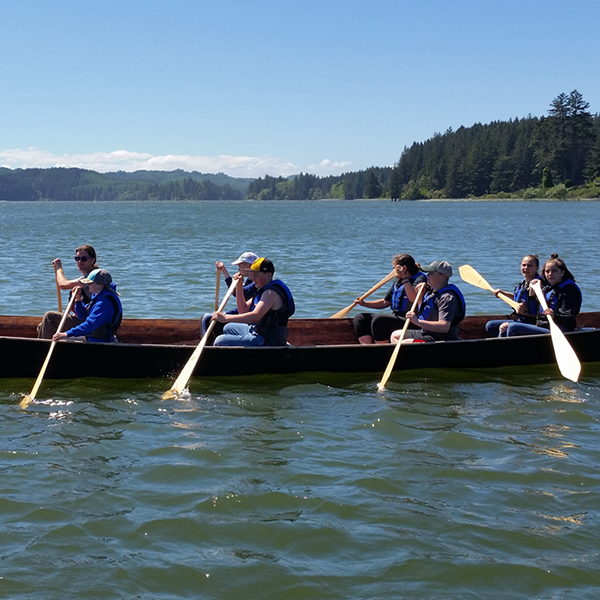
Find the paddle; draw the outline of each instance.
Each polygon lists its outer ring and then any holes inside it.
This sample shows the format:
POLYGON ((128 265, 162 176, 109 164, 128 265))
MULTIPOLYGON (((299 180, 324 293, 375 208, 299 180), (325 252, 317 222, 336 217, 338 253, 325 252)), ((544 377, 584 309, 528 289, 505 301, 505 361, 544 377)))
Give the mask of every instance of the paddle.
MULTIPOLYGON (((358 298, 361 300, 363 300, 373 293, 392 279, 396 276, 396 271, 394 270, 383 279, 364 294, 358 298)), ((339 311, 330 317, 328 318, 342 318, 346 317, 351 310, 358 304, 355 300, 351 305, 339 311)))
MULTIPOLYGON (((385 370, 381 380, 378 385, 378 393, 383 391, 395 365, 403 339, 410 323, 409 319, 406 319, 399 338, 397 342, 392 355, 385 370)), ((417 286, 417 294, 410 311, 414 312, 418 308, 427 287, 425 283, 422 283, 417 286)))
MULTIPOLYGON (((464 265, 459 267, 459 273, 461 278, 466 282, 477 287, 493 292, 494 290, 491 286, 474 268, 469 265, 464 265)), ((516 311, 518 311, 520 305, 515 301, 505 294, 501 292, 497 296, 511 306, 516 311)))
POLYGON ((56 266, 57 265, 54 265, 55 273, 55 278, 57 295, 58 303, 58 311, 62 313, 62 303, 61 292, 58 281, 58 270, 56 266))
MULTIPOLYGON (((562 331, 554 321, 552 315, 546 315, 548 319, 553 346, 557 363, 561 374, 566 378, 577 383, 581 369, 581 364, 575 352, 562 331)), ((540 280, 535 280, 530 284, 536 295, 541 306, 544 311, 549 308, 542 290, 540 280)))
MULTIPOLYGON (((41 384, 55 346, 57 342, 56 341, 52 341, 47 355, 37 379, 35 382, 30 394, 24 396, 20 404, 21 408, 23 409, 27 408, 30 403, 33 402, 41 384)), ((71 295, 71 298, 58 326, 57 333, 61 332, 68 314, 69 314, 74 303, 76 294, 74 289, 71 295)))
MULTIPOLYGON (((211 333, 215 325, 216 321, 212 318, 211 321, 198 345, 170 389, 163 393, 162 400, 173 399, 180 395, 186 387, 200 358, 208 339, 209 334, 211 333)), ((223 300, 217 310, 220 312, 223 311, 236 286, 236 280, 234 280, 228 290, 223 300)))
POLYGON ((221 278, 221 270, 217 268, 216 280, 215 301, 215 305, 214 303, 215 310, 217 310, 219 305, 220 282, 221 278))

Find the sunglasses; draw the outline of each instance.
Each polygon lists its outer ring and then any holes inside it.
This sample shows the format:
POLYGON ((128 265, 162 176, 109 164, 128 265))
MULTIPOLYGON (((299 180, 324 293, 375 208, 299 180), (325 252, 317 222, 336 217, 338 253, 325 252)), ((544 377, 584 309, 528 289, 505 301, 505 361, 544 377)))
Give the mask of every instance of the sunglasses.
POLYGON ((86 262, 89 260, 91 260, 91 257, 85 256, 80 256, 82 257, 76 256, 75 255, 74 260, 77 262, 81 261, 82 262, 86 262))

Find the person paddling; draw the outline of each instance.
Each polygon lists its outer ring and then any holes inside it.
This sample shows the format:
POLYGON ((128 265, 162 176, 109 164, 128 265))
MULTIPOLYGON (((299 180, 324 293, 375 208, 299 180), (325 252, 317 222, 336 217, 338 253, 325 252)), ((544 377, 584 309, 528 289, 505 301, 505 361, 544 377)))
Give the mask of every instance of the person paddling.
MULTIPOLYGON (((249 276, 249 272, 251 265, 259 258, 254 252, 244 252, 234 261, 231 264, 238 267, 238 271, 246 278, 242 288, 244 300, 252 299, 256 293, 256 286, 249 276)), ((222 261, 215 261, 216 268, 223 274, 227 288, 231 286, 233 279, 222 261)), ((201 323, 201 329, 202 335, 204 335, 212 318, 213 313, 206 313, 202 316, 201 323)), ((217 336, 221 334, 223 330, 223 324, 217 323, 214 328, 212 335, 217 336)), ((226 314, 238 314, 238 309, 232 309, 226 314)))
MULTIPOLYGON (((77 279, 67 279, 64 273, 61 258, 56 258, 52 262, 56 272, 56 279, 58 287, 62 290, 72 290, 76 287, 80 287, 83 301, 88 304, 91 300, 91 294, 88 289, 88 286, 81 281, 88 276, 91 271, 98 268, 96 251, 90 244, 84 244, 76 248, 74 259, 77 267, 81 274, 77 279)), ((62 317, 61 312, 49 311, 44 314, 41 322, 37 325, 37 337, 43 339, 51 339, 57 329, 62 317)), ((66 318, 64 326, 67 329, 80 324, 83 321, 74 314, 70 314, 66 318)), ((114 291, 117 287, 113 284, 114 291)))
POLYGON ((542 289, 548 305, 548 309, 538 314, 537 324, 533 325, 526 323, 515 322, 509 323, 506 332, 506 337, 524 335, 548 334, 550 327, 547 316, 551 314, 555 323, 563 333, 572 331, 577 327, 576 318, 580 311, 582 302, 582 293, 575 281, 574 277, 558 254, 552 254, 543 267, 542 274, 547 282, 542 289))
POLYGON ((82 291, 80 287, 74 288, 75 298, 74 308, 78 318, 82 321, 80 325, 73 327, 66 331, 55 333, 52 338, 53 341, 65 340, 69 338, 77 338, 82 341, 97 342, 116 342, 116 333, 121 323, 123 314, 121 302, 118 295, 111 288, 112 278, 109 272, 104 269, 96 269, 81 281, 88 286, 92 296, 89 304, 85 304, 82 300, 82 291))
MULTIPOLYGON (((464 318, 466 311, 466 303, 461 291, 456 285, 449 283, 449 279, 452 275, 452 267, 447 261, 438 260, 421 269, 427 273, 427 282, 432 291, 428 292, 425 296, 418 312, 408 311, 405 317, 420 328, 416 330, 407 330, 404 335, 403 343, 411 343, 415 341, 423 341, 427 342, 445 340, 458 340, 459 324, 464 318)), ((397 342, 403 331, 399 330, 392 333, 391 340, 393 344, 397 342)))
MULTIPOLYGON (((397 280, 390 288, 384 298, 369 301, 356 298, 356 304, 367 308, 379 310, 391 307, 393 314, 384 314, 362 313, 355 316, 353 322, 354 329, 360 344, 389 343, 391 333, 404 325, 405 316, 416 296, 416 288, 419 283, 426 283, 426 275, 422 272, 412 256, 408 254, 400 254, 393 257, 392 262, 396 275, 397 280)), ((412 323, 408 327, 417 328, 412 323)))
POLYGON ((220 323, 225 323, 223 334, 216 338, 214 346, 283 346, 287 344, 288 331, 287 324, 289 319, 295 312, 294 300, 291 292, 284 282, 274 278, 275 268, 272 262, 267 258, 261 257, 252 264, 249 273, 257 288, 257 293, 251 300, 244 300, 242 291, 243 283, 243 276, 240 272, 233 277, 237 280, 238 290, 236 301, 239 314, 227 314, 217 311, 213 312, 213 318, 220 323))
POLYGON ((494 289, 494 294, 497 296, 502 293, 509 297, 512 296, 515 301, 520 303, 518 310, 512 313, 509 319, 493 320, 487 322, 485 326, 487 332, 494 337, 502 337, 506 336, 506 332, 509 324, 513 321, 535 325, 536 321, 536 317, 539 311, 539 303, 531 286, 532 281, 542 279, 538 273, 539 265, 539 257, 534 254, 530 254, 523 257, 521 264, 521 272, 523 276, 523 280, 518 284, 512 294, 499 289, 494 289))

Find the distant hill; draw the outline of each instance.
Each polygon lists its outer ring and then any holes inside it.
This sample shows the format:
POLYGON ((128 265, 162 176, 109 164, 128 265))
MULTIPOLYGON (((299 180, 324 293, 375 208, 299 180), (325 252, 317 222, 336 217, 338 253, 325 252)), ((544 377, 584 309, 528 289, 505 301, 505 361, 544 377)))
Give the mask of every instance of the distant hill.
POLYGON ((240 200, 245 198, 248 186, 252 179, 234 178, 221 173, 215 174, 189 173, 182 170, 170 171, 148 171, 101 173, 85 169, 60 167, 43 169, 14 169, 0 168, 0 200, 9 201, 104 201, 108 200, 147 201, 165 200, 169 201, 192 200, 240 200))
POLYGON ((245 195, 250 182, 255 180, 252 178, 237 178, 229 176, 221 172, 215 174, 203 173, 197 171, 187 172, 180 169, 170 171, 162 171, 140 170, 132 172, 116 171, 118 172, 107 172, 105 175, 116 180, 125 181, 131 181, 153 183, 162 183, 190 178, 195 181, 200 181, 209 180, 216 185, 221 186, 228 184, 233 188, 238 190, 245 195))

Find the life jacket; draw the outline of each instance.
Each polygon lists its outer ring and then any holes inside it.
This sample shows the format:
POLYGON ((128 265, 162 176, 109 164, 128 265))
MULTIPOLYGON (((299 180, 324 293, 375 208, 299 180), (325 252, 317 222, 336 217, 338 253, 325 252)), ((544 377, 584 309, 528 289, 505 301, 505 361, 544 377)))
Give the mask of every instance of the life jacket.
POLYGON ((252 301, 252 311, 255 308, 264 292, 271 289, 277 293, 283 298, 284 302, 283 306, 277 310, 269 310, 265 316, 251 327, 254 332, 264 337, 266 346, 286 345, 288 332, 287 327, 288 320, 295 313, 295 305, 293 297, 288 287, 283 281, 277 279, 272 281, 257 292, 252 301))
MULTIPOLYGON (((109 301, 113 304, 114 311, 112 319, 90 333, 87 337, 108 342, 111 342, 115 336, 117 331, 121 324, 123 316, 121 303, 116 293, 111 290, 107 290, 107 293, 102 295, 101 298, 109 301)), ((96 295, 89 304, 88 311, 91 311, 92 307, 99 299, 98 295, 96 295)))
MULTIPOLYGON (((391 301, 391 309, 397 316, 401 316, 403 317, 410 308, 410 301, 404 289, 405 285, 398 282, 394 285, 391 301)), ((419 276, 426 277, 424 273, 418 271, 417 273, 409 278, 413 286, 415 281, 419 276)))
POLYGON ((578 291, 581 297, 581 291, 573 279, 567 279, 560 282, 557 286, 553 286, 545 293, 545 297, 549 308, 553 310, 555 309, 558 299, 556 288, 560 290, 569 285, 573 285, 578 291))
MULTIPOLYGON (((539 311, 539 303, 536 296, 529 296, 530 283, 523 279, 516 287, 514 291, 514 300, 519 303, 524 303, 528 314, 524 315, 520 314, 515 311, 516 318, 520 321, 525 322, 535 323, 535 317, 539 311)), ((536 275, 533 280, 541 279, 540 275, 536 275)))
POLYGON ((441 294, 446 292, 450 292, 459 300, 461 308, 459 314, 455 317, 451 323, 451 326, 456 326, 465 318, 466 312, 466 303, 463 295, 459 288, 450 282, 449 284, 437 291, 429 291, 424 297, 419 316, 425 320, 427 320, 428 316, 435 305, 436 298, 441 294))
MULTIPOLYGON (((572 279, 567 279, 562 281, 558 284, 544 289, 548 307, 554 311, 554 321, 563 332, 572 331, 577 327, 576 315, 580 312, 582 298, 582 294, 580 289, 572 279), (566 307, 571 314, 561 314, 559 303, 565 293, 563 290, 572 285, 576 292, 578 298, 570 297, 574 304, 570 307, 566 307), (578 302, 576 307, 574 302, 578 302)), ((540 315, 538 319, 537 325, 543 327, 549 327, 547 315, 543 315, 543 312, 540 305, 540 315)))

